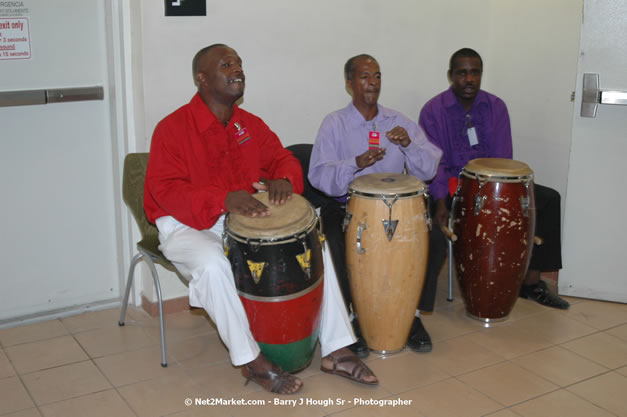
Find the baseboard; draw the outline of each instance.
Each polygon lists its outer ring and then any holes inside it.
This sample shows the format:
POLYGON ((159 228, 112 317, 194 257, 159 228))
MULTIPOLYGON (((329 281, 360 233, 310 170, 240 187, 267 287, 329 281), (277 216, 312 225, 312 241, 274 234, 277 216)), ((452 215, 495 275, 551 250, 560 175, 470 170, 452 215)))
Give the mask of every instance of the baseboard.
MULTIPOLYGON (((189 301, 188 296, 184 296, 163 301, 163 309, 164 315, 169 314, 181 312, 190 310, 189 301)), ((152 302, 142 295, 142 299, 141 303, 142 309, 148 313, 151 317, 157 317, 159 313, 158 304, 156 301, 152 302)))

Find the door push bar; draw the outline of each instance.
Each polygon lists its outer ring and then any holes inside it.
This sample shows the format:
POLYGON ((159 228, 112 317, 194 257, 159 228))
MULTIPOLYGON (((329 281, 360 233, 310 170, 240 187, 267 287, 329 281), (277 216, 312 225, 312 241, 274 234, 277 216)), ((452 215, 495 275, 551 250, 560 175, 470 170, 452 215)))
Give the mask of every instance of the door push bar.
POLYGON ((30 105, 53 103, 78 101, 93 100, 104 100, 104 90, 102 86, 94 86, 92 87, 64 88, 52 89, 29 90, 0 92, 0 107, 30 105))
POLYGON ((627 91, 609 90, 601 90, 599 87, 599 74, 591 73, 584 73, 583 80, 583 88, 581 112, 581 117, 596 117, 597 109, 599 104, 627 105, 627 91))

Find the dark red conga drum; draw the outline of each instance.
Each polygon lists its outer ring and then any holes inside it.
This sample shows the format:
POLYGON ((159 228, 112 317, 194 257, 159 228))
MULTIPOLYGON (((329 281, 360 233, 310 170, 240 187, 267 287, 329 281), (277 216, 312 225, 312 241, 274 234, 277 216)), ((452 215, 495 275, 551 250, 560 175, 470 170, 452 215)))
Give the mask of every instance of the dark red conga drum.
POLYGON ((227 216, 225 224, 225 251, 232 267, 236 286, 250 324, 251 331, 262 352, 269 360, 280 365, 285 371, 294 372, 305 368, 311 361, 318 338, 323 290, 323 267, 320 236, 317 227, 319 223, 313 207, 302 197, 294 194, 286 204, 279 206, 269 205, 267 192, 253 195, 272 209, 272 215, 267 217, 250 217, 233 214, 227 216))
POLYGON ((460 173, 458 187, 454 197, 451 213, 453 231, 458 236, 453 249, 461 293, 469 316, 486 323, 506 319, 515 303, 528 268, 533 244, 535 225, 535 203, 533 183, 533 171, 524 162, 498 158, 482 158, 470 161, 460 173))

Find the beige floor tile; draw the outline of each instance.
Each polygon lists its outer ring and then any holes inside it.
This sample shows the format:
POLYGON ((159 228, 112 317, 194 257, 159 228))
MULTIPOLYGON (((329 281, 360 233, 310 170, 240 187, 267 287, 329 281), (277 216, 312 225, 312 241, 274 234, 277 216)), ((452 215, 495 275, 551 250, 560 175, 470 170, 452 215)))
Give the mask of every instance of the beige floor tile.
POLYGON ((18 373, 23 374, 40 370, 82 361, 89 359, 84 351, 72 336, 63 336, 55 338, 17 345, 5 348, 6 353, 18 373))
POLYGON ((4 415, 6 413, 14 412, 34 407, 35 405, 31 399, 22 383, 18 377, 8 377, 10 378, 0 379, 0 415, 4 415))
POLYGON ((439 368, 429 357, 429 353, 425 354, 407 351, 385 358, 368 361, 367 363, 379 380, 380 386, 392 393, 402 392, 449 378, 451 376, 439 368))
POLYGON ((533 352, 551 347, 553 343, 543 335, 535 333, 522 326, 518 325, 518 321, 511 321, 509 323, 494 327, 469 335, 470 340, 508 359, 518 357, 533 352))
POLYGON ((264 391, 257 391, 240 396, 247 401, 262 401, 262 404, 239 406, 231 406, 225 407, 234 415, 241 417, 257 417, 261 416, 292 417, 321 417, 326 415, 322 410, 323 407, 316 405, 307 405, 309 398, 300 394, 286 396, 274 394, 264 391))
POLYGON ((625 376, 627 376, 627 366, 625 367, 623 367, 616 370, 616 372, 617 372, 625 376))
POLYGON ((605 332, 611 335, 627 342, 627 324, 625 324, 606 330, 605 332))
POLYGON ((138 416, 143 417, 154 417, 188 411, 184 401, 188 398, 194 400, 198 398, 204 399, 210 397, 218 398, 240 396, 255 389, 252 385, 244 386, 244 380, 239 371, 229 365, 215 368, 205 368, 199 373, 193 373, 180 370, 171 375, 121 387, 118 391, 138 416))
POLYGON ((463 375, 456 377, 461 381, 507 407, 557 389, 557 386, 512 363, 507 362, 499 364, 463 375))
POLYGON ((560 312, 568 317, 576 320, 600 330, 604 330, 627 323, 627 306, 623 304, 597 301, 588 300, 572 305, 568 310, 560 312))
POLYGON ((0 345, 5 347, 42 340, 48 339, 69 334, 68 332, 61 322, 60 320, 51 320, 43 322, 11 328, 0 329, 0 345))
POLYGON ((550 311, 546 311, 542 313, 517 320, 516 325, 528 331, 546 339, 554 344, 559 344, 597 332, 595 328, 584 324, 580 322, 567 317, 559 311, 550 308, 550 311))
MULTIPOLYGON (((186 411, 176 412, 172 414, 168 414, 167 417, 230 417, 237 414, 232 414, 232 407, 222 407, 198 405, 194 405, 187 407, 186 411)), ((257 417, 263 417, 264 415, 262 411, 257 417)))
POLYGON ((494 413, 488 414, 484 417, 520 417, 520 415, 515 413, 509 409, 504 409, 494 413))
MULTIPOLYGON (((72 333, 78 333, 98 329, 114 327, 119 327, 120 309, 118 308, 112 308, 103 310, 87 312, 80 314, 60 319, 65 327, 72 333)), ((134 308, 135 307, 129 306, 127 310, 126 322, 132 321, 134 308)))
POLYGON ((105 378, 91 361, 86 361, 78 363, 62 366, 28 374, 22 377, 25 385, 38 405, 48 404, 105 390, 112 388, 105 378))
MULTIPOLYGON (((202 309, 192 309, 194 310, 165 315, 166 341, 168 343, 178 341, 193 337, 212 333, 216 333, 215 327, 202 309)), ((151 334, 155 337, 159 337, 159 322, 158 318, 149 318, 151 319, 134 322, 134 325, 151 330, 151 334)))
MULTIPOLYGON (((384 400, 400 400, 405 402, 403 404, 394 406, 388 404, 378 405, 382 403, 374 403, 367 405, 358 406, 333 414, 333 417, 428 417, 419 410, 413 399, 409 399, 406 394, 397 395, 381 399, 384 400)), ((366 401, 370 399, 362 399, 366 401)), ((350 400, 355 404, 354 400, 350 400)))
POLYGON ((562 387, 576 383, 597 375, 607 372, 609 369, 602 366, 570 351, 557 346, 548 349, 532 353, 519 358, 514 359, 513 362, 526 369, 548 380, 553 383, 562 387))
POLYGON ((136 416, 116 391, 112 390, 108 390, 47 405, 40 407, 44 417, 133 417, 136 416))
POLYGON ((432 314, 425 314, 422 320, 425 327, 429 333, 436 349, 439 341, 445 340, 456 337, 479 331, 483 329, 483 324, 466 316, 465 307, 461 304, 446 310, 436 311, 432 314))
POLYGON ((453 378, 445 380, 404 393, 403 398, 413 399, 413 407, 417 408, 425 415, 431 417, 453 417, 457 416, 462 417, 480 417, 486 414, 502 409, 502 405, 489 398, 485 395, 465 384, 453 378))
POLYGON ((212 366, 218 363, 226 363, 230 362, 230 358, 228 350, 222 343, 217 333, 211 333, 204 335, 167 343, 168 354, 171 354, 182 367, 191 369, 208 366, 212 366))
POLYGON ((360 384, 338 376, 329 375, 324 373, 304 379, 304 385, 299 395, 306 399, 310 399, 317 402, 317 408, 322 411, 324 415, 328 415, 347 409, 354 407, 352 400, 357 397, 364 400, 371 399, 379 399, 387 397, 393 394, 387 388, 382 385, 375 386, 360 384), (333 399, 333 404, 324 405, 321 401, 328 400, 333 399), (338 398, 343 400, 342 403, 335 401, 338 398))
POLYGON ((114 386, 117 387, 151 379, 167 376, 181 369, 172 356, 168 356, 168 367, 161 367, 161 352, 160 347, 152 347, 118 354, 105 356, 94 360, 95 364, 114 386))
POLYGON ((512 407, 512 410, 521 416, 526 417, 568 416, 569 417, 611 417, 612 414, 577 396, 566 390, 559 390, 524 402, 512 407))
POLYGON ((19 411, 15 413, 5 414, 7 415, 2 415, 2 417, 42 417, 42 416, 38 410, 39 409, 33 408, 31 409, 30 409, 19 411))
POLYGON ((591 360, 611 369, 615 369, 627 365, 627 343, 619 339, 604 332, 600 332, 559 345, 562 347, 572 351, 591 360))
POLYGON ((17 375, 13 366, 6 355, 4 349, 0 348, 0 379, 9 377, 17 375))
POLYGON ((518 298, 515 303, 513 308, 509 316, 508 321, 513 321, 532 316, 552 310, 548 307, 543 306, 534 301, 528 300, 529 299, 518 298))
POLYGON ((95 358, 118 353, 135 350, 142 348, 159 344, 159 339, 148 333, 142 328, 134 326, 129 326, 104 328, 92 330, 73 335, 90 357, 95 358))
POLYGON ((504 361, 504 357, 499 355, 480 345, 472 341, 468 335, 442 341, 437 344, 429 355, 429 359, 440 369, 450 375, 459 375, 504 361))
POLYGON ((609 372, 609 373, 587 380, 567 388, 567 390, 608 411, 620 417, 627 417, 627 377, 615 372, 609 372))

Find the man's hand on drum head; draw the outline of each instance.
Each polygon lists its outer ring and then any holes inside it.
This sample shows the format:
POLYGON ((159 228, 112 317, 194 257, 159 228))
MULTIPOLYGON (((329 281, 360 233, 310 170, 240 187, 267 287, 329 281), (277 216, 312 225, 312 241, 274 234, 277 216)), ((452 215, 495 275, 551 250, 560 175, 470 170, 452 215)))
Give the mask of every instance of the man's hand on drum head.
POLYGON ((385 148, 378 148, 376 149, 371 149, 355 158, 358 168, 362 169, 372 165, 383 158, 386 152, 385 148))
POLYGON ((404 147, 407 147, 411 141, 411 140, 406 130, 403 127, 397 126, 385 133, 387 137, 392 143, 399 144, 404 147))
POLYGON ((269 195, 269 200, 272 204, 279 205, 285 204, 285 203, 292 198, 292 186, 288 179, 284 179, 268 180, 264 179, 263 182, 257 182, 253 183, 253 187, 258 190, 268 191, 269 195))
POLYGON ((227 195, 225 201, 225 207, 228 212, 253 217, 259 217, 268 216, 272 213, 269 208, 255 198, 245 190, 239 190, 241 191, 229 192, 227 195))

